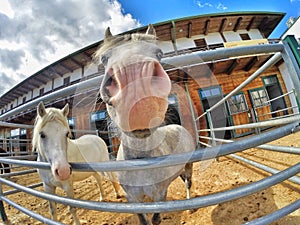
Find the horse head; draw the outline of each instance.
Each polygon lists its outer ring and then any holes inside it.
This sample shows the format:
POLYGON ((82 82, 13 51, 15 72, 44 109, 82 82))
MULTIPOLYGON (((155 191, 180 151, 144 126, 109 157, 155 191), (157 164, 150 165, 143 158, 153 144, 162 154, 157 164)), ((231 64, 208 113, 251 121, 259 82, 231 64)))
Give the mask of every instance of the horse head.
POLYGON ((147 32, 144 34, 129 34, 117 36, 113 36, 108 28, 106 31, 103 44, 96 53, 96 57, 101 61, 105 67, 105 75, 101 84, 100 91, 101 97, 106 104, 109 115, 123 132, 139 132, 158 127, 164 121, 166 112, 168 107, 168 98, 171 88, 171 83, 168 75, 164 70, 160 63, 163 53, 156 43, 156 35, 153 26, 149 25, 147 32))
POLYGON ((63 181, 69 179, 71 172, 71 167, 68 162, 67 155, 68 142, 70 134, 70 131, 67 120, 67 116, 69 112, 69 106, 67 103, 63 109, 49 108, 46 109, 42 101, 37 107, 37 115, 33 135, 33 148, 38 150, 39 156, 40 161, 45 161, 50 163, 51 167, 51 172, 55 179, 59 181, 63 181))

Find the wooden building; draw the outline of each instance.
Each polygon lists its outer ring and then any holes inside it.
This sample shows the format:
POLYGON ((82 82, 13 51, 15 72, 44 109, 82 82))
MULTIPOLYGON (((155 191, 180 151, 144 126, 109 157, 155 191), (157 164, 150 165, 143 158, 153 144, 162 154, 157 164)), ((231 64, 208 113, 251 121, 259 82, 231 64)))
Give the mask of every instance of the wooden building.
MULTIPOLYGON (((273 54, 251 54, 247 56, 230 58, 223 60, 212 60, 203 64, 199 58, 199 64, 178 68, 168 65, 164 65, 172 81, 172 91, 169 98, 171 118, 170 122, 182 124, 196 137, 203 135, 207 136, 208 132, 199 132, 200 129, 209 127, 206 116, 196 119, 239 85, 271 58, 273 54)), ((189 54, 200 51, 211 51, 238 46, 270 45, 279 41, 267 39, 272 32, 283 18, 285 14, 281 13, 259 12, 239 12, 234 13, 202 15, 162 22, 154 25, 159 40, 159 44, 164 53, 164 57, 170 58, 182 54, 189 54)), ((59 60, 34 74, 0 97, 0 121, 25 124, 33 124, 33 120, 36 114, 34 106, 21 112, 17 110, 46 95, 50 95, 103 74, 104 70, 102 65, 98 66, 91 64, 93 55, 101 41, 99 41, 59 60)), ((298 103, 293 93, 286 94, 293 89, 283 59, 264 72, 253 81, 210 113, 215 127, 222 127, 243 124, 271 119, 274 117, 288 115, 299 112, 298 103), (282 93, 286 95, 277 99, 282 93), (270 103, 269 99, 276 99, 270 103)), ((96 83, 86 91, 76 91, 45 102, 46 106, 62 107, 68 102, 71 107, 69 118, 70 126, 77 130, 97 130, 99 135, 103 137, 109 145, 118 144, 117 135, 114 126, 110 126, 111 122, 106 113, 105 107, 98 95, 99 84, 96 83)), ((235 129, 237 130, 216 133, 217 137, 224 138, 234 138, 250 134, 256 131, 249 129, 235 129)), ((16 129, 1 126, 0 131, 0 138, 5 139, 12 136, 11 131, 16 129)), ((23 138, 22 134, 30 138, 30 130, 19 129, 18 135, 23 138)), ((145 32, 146 27, 142 27, 125 33, 145 32)), ((77 132, 76 137, 85 133, 77 132)))

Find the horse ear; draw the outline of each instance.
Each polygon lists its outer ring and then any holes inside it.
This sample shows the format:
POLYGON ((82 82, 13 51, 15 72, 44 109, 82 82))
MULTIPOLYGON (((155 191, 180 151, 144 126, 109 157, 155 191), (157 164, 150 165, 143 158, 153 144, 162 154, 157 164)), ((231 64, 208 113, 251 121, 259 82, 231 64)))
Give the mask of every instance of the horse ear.
POLYGON ((108 39, 112 37, 113 37, 113 36, 110 30, 110 27, 107 27, 106 32, 105 30, 104 40, 108 39))
POLYGON ((41 117, 42 117, 46 114, 46 110, 43 102, 42 101, 38 104, 37 109, 37 114, 41 117))
POLYGON ((156 36, 156 32, 155 29, 151 23, 150 25, 149 23, 148 28, 146 32, 146 34, 152 35, 156 36))
POLYGON ((62 110, 61 110, 64 116, 65 116, 66 118, 69 113, 69 104, 67 103, 62 110))

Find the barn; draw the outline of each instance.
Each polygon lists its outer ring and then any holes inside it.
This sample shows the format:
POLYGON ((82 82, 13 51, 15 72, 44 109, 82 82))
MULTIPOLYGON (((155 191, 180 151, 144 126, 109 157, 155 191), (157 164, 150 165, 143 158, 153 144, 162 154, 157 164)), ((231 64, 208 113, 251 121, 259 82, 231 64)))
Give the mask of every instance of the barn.
MULTIPOLYGON (((226 139, 227 143, 234 139, 246 140, 254 146, 257 141, 254 135, 265 131, 270 131, 267 140, 271 139, 273 129, 269 129, 278 118, 288 119, 299 113, 299 67, 294 67, 297 63, 297 49, 298 43, 294 36, 289 35, 281 39, 267 39, 284 17, 285 13, 257 12, 236 12, 234 13, 203 15, 177 19, 154 24, 158 38, 158 43, 164 53, 162 64, 172 82, 172 88, 169 98, 169 105, 166 123, 177 123, 185 127, 195 138, 199 148, 216 145, 216 141, 226 139)), ((99 87, 104 70, 103 64, 98 66, 93 63, 93 55, 101 44, 102 40, 77 51, 44 68, 26 79, 0 97, 0 133, 1 147, 8 152, 31 152, 32 125, 36 114, 36 105, 42 100, 46 105, 61 108, 68 102, 70 106, 69 125, 73 130, 74 138, 87 133, 97 134, 105 140, 111 153, 115 154, 119 145, 118 132, 107 114, 106 107, 99 95, 99 87)), ((288 169, 287 178, 298 173, 292 170, 300 167, 297 165, 288 169)), ((124 33, 146 32, 147 27, 141 27, 124 33)), ((257 189, 250 176, 250 183, 252 194, 257 189)), ((195 204, 201 205, 206 196, 200 196, 200 203, 195 200, 195 204)), ((227 193, 234 195, 234 190, 223 193, 226 199, 227 193)), ((221 152, 226 150, 226 146, 220 146, 221 152)), ((291 126, 281 130, 287 133, 291 126)), ((299 148, 287 150, 297 152, 299 148)), ((223 163, 232 165, 224 159, 223 163)), ((300 184, 296 177, 294 183, 300 184)), ((239 171, 242 167, 237 167, 235 171, 239 171)), ((10 182, 1 178, 1 182, 10 182)), ((90 209, 96 205, 90 204, 90 209)), ((245 223, 249 218, 243 218, 245 223)), ((199 150, 197 154, 203 154, 199 150)), ((204 203, 208 205, 213 203, 204 203)))
MULTIPOLYGON (((225 102, 216 108, 211 115, 214 124, 209 125, 207 117, 197 118, 222 98, 227 95, 270 59, 274 54, 270 53, 262 54, 251 54, 240 57, 231 57, 219 60, 213 57, 215 51, 221 49, 228 49, 238 46, 249 46, 253 48, 258 45, 265 45, 269 46, 281 40, 268 40, 269 36, 283 18, 284 13, 250 12, 202 15, 186 18, 181 18, 154 24, 160 45, 164 53, 164 59, 169 59, 174 56, 192 54, 199 52, 210 53, 212 57, 204 62, 200 55, 197 62, 186 66, 171 65, 166 63, 164 67, 168 73, 173 83, 172 92, 169 97, 171 114, 175 112, 177 116, 174 123, 179 123, 186 127, 195 137, 198 143, 201 143, 201 137, 210 134, 207 130, 199 131, 204 128, 231 126, 266 120, 279 116, 291 115, 299 112, 298 104, 293 91, 293 83, 290 78, 283 60, 279 60, 272 66, 258 76, 255 80, 244 87, 240 92, 233 95, 225 102)), ((35 106, 39 100, 43 100, 47 106, 63 107, 68 102, 71 107, 69 119, 70 126, 79 132, 74 132, 78 138, 85 131, 97 130, 100 136, 111 146, 118 143, 113 132, 114 128, 109 126, 110 120, 98 94, 99 82, 93 82, 94 86, 85 90, 76 87, 80 83, 92 81, 104 73, 103 65, 97 66, 92 63, 93 54, 101 43, 100 41, 67 56, 46 67, 29 77, 1 96, 0 101, 0 119, 4 122, 28 124, 32 124, 35 116, 35 106)), ((9 138, 31 139, 30 130, 0 127, 0 137, 5 140, 9 138)), ((246 128, 221 132, 216 132, 217 137, 229 139, 243 136, 257 132, 257 130, 246 128)), ((127 32, 145 32, 146 26, 127 32)), ((24 142, 22 146, 13 146, 25 150, 29 148, 24 142)), ((10 143, 2 143, 4 149, 11 148, 10 143)))

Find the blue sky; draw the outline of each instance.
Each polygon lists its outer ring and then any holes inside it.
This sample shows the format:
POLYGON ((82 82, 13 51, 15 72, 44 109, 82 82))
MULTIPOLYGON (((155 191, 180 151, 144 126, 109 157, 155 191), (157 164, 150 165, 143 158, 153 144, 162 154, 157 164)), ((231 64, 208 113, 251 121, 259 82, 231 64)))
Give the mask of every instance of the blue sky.
POLYGON ((297 17, 300 15, 300 0, 241 0, 243 1, 235 0, 221 0, 219 1, 205 0, 144 0, 140 1, 132 0, 119 0, 125 13, 129 13, 143 24, 154 23, 177 18, 202 14, 219 13, 241 11, 260 11, 283 12, 287 14, 276 31, 270 36, 273 38, 279 37, 286 29, 286 21, 290 16, 297 17))
POLYGON ((114 34, 130 30, 151 23, 156 23, 168 20, 204 14, 221 13, 243 11, 257 11, 280 12, 287 13, 277 29, 271 34, 270 38, 279 38, 283 32, 287 29, 286 22, 288 18, 292 16, 297 18, 300 14, 300 0, 241 0, 220 0, 216 1, 208 0, 98 0, 5 0, 0 0, 0 95, 8 91, 20 82, 46 66, 77 50, 102 39, 105 30, 109 25, 114 34))

